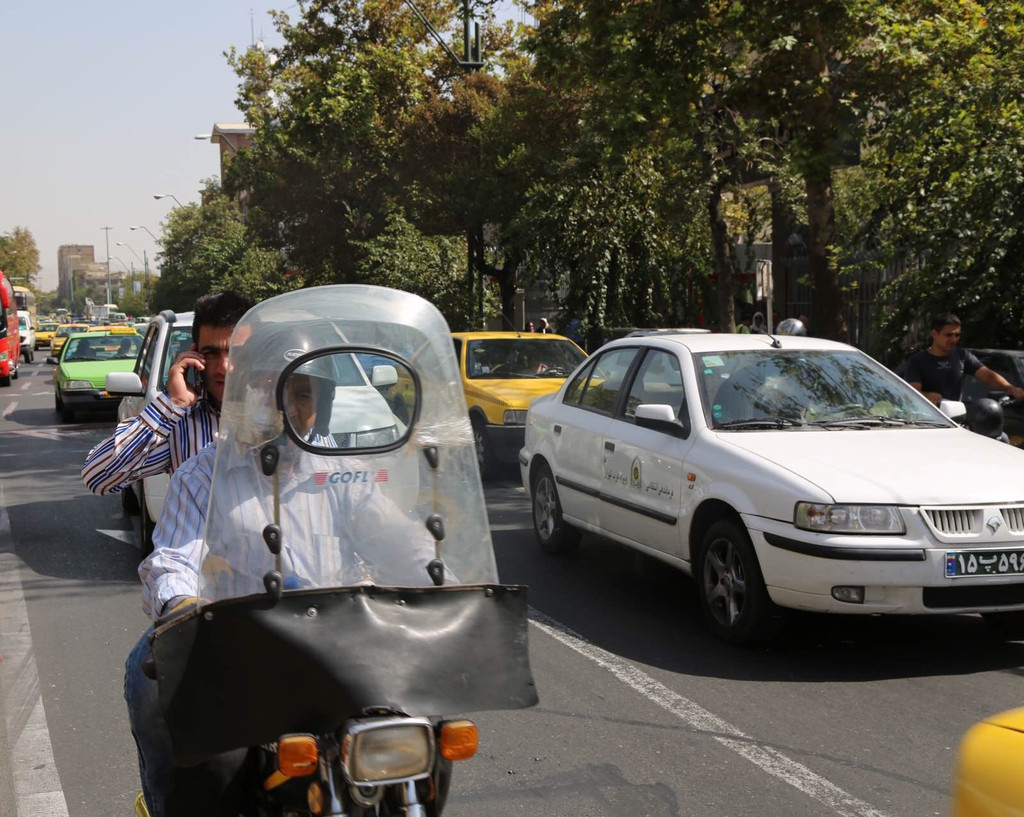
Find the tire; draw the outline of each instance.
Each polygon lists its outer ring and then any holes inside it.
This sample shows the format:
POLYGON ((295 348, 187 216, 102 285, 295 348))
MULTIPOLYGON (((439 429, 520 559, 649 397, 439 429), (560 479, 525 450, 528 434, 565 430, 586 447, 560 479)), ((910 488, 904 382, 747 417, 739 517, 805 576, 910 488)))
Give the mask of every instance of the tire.
POLYGON ((723 519, 713 523, 704 535, 696 566, 695 576, 701 608, 710 629, 715 636, 726 642, 742 645, 764 643, 778 633, 779 611, 769 597, 753 546, 741 523, 728 519, 723 519))
POLYGON ((495 459, 494 454, 485 425, 482 421, 475 419, 472 424, 478 465, 482 479, 488 479, 493 476, 495 469, 495 459))
POLYGON ((122 509, 126 515, 135 515, 139 513, 139 509, 138 500, 134 488, 129 486, 120 492, 122 509))
POLYGON ((1013 641, 1024 640, 1024 611, 983 613, 982 617, 994 634, 1006 640, 1013 641))
POLYGON ((0 387, 11 387, 11 380, 12 380, 10 376, 4 376, 0 378, 0 387))
POLYGON ((64 422, 70 422, 74 421, 75 413, 73 409, 64 403, 58 392, 58 393, 55 393, 55 406, 61 418, 64 422))
POLYGON ((138 501, 140 520, 140 549, 143 559, 153 551, 153 533, 155 529, 155 524, 150 518, 146 501, 145 488, 143 484, 141 488, 138 501))
POLYGON ((550 468, 547 464, 543 463, 536 472, 531 485, 533 524, 536 540, 543 551, 554 554, 566 554, 574 552, 580 545, 581 532, 564 521, 556 483, 550 468))

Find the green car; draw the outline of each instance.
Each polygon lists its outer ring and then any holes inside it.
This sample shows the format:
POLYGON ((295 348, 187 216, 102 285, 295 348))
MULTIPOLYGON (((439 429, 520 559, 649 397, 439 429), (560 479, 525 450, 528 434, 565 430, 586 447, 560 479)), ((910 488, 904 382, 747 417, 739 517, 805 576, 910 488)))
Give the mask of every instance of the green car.
POLYGON ((73 421, 77 412, 105 409, 115 413, 122 396, 109 396, 104 388, 107 372, 133 371, 143 339, 130 327, 117 327, 108 331, 83 333, 70 335, 62 349, 54 374, 55 407, 64 421, 73 421))

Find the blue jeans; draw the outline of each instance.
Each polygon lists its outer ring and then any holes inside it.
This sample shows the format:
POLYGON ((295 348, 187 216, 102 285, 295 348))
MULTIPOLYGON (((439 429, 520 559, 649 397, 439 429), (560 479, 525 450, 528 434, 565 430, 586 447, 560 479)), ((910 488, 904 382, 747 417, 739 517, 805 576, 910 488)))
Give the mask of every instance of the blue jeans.
POLYGON ((143 795, 151 817, 164 817, 166 796, 169 789, 173 765, 173 750, 171 740, 159 707, 157 682, 144 675, 141 664, 151 653, 149 637, 152 632, 151 626, 143 635, 129 654, 125 668, 124 695, 127 706, 131 730, 137 746, 140 775, 143 795))

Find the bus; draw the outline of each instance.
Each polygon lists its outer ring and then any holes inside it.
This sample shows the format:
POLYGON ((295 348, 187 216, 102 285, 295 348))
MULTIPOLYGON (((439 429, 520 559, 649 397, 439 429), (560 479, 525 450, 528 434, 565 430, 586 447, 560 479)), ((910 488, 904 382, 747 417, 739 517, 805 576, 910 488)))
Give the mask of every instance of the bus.
POLYGON ((29 311, 33 326, 35 326, 37 319, 37 314, 36 299, 34 294, 30 289, 19 286, 14 286, 13 289, 18 311, 19 310, 29 311))
POLYGON ((18 364, 21 355, 19 330, 17 314, 17 305, 13 286, 0 270, 0 387, 10 386, 12 379, 17 377, 18 364))

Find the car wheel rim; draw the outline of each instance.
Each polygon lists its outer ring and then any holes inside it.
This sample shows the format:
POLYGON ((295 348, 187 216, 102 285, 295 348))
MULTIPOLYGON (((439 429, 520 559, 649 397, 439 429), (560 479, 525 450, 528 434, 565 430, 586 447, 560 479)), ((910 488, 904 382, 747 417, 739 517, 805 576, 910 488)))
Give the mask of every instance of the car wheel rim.
POLYGON ((538 481, 535 492, 534 503, 534 518, 537 531, 541 538, 546 542, 554 533, 557 502, 553 486, 549 478, 545 477, 538 481))
POLYGON ((474 428, 474 437, 478 466, 482 473, 485 463, 485 432, 478 426, 474 428))
POLYGON ((708 607, 716 622, 726 627, 734 626, 743 613, 746 594, 745 574, 742 559, 735 545, 727 539, 717 539, 710 544, 704 561, 703 580, 704 593, 708 607))

